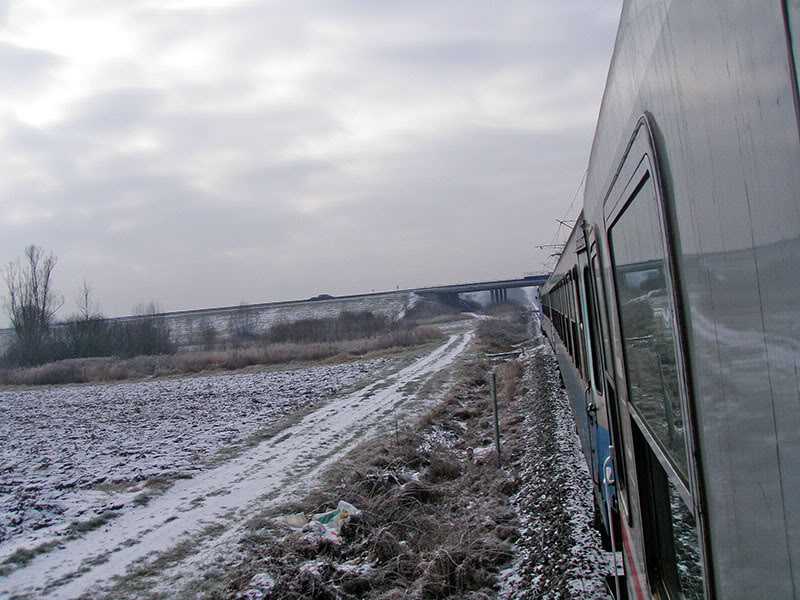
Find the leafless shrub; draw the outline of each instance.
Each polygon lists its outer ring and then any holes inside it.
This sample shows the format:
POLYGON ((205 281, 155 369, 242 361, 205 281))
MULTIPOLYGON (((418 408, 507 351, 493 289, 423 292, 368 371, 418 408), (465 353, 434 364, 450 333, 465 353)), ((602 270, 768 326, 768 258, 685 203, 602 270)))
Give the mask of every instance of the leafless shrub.
POLYGON ((63 304, 63 296, 52 287, 52 274, 58 259, 51 253, 46 255, 41 247, 31 244, 25 248, 23 261, 18 256, 15 261, 9 262, 0 272, 8 291, 8 297, 5 301, 5 305, 16 339, 7 353, 14 364, 31 365, 39 364, 46 360, 47 352, 45 342, 56 313, 63 304))
POLYGON ((514 301, 506 301, 501 303, 491 304, 482 308, 480 312, 488 316, 501 319, 522 323, 527 322, 528 314, 524 307, 520 304, 514 301))
POLYGON ((33 384, 52 385, 74 382, 82 382, 86 379, 83 370, 75 361, 60 361, 36 367, 22 368, 6 371, 2 374, 3 378, 2 383, 13 385, 29 385, 33 384))
POLYGON ((453 536, 442 548, 438 549, 424 565, 424 571, 419 583, 424 598, 433 598, 462 597, 468 591, 492 588, 498 567, 510 560, 511 552, 508 545, 490 536, 477 535, 473 536, 469 529, 457 538, 453 536))
POLYGON ((454 318, 461 318, 462 307, 445 304, 429 298, 421 298, 414 307, 407 311, 404 318, 407 321, 426 322, 426 323, 450 321, 454 318))
POLYGON ((404 552, 404 548, 396 536, 389 527, 381 527, 371 535, 371 542, 369 550, 370 559, 378 563, 383 564, 387 563, 404 552))
POLYGON ((204 317, 196 326, 195 336, 198 343, 202 346, 204 350, 209 351, 213 350, 217 342, 218 337, 218 333, 216 328, 210 319, 204 317))
POLYGON ((346 311, 335 317, 327 318, 305 319, 275 325, 268 331, 267 338, 273 342, 292 342, 297 343, 320 342, 338 342, 342 341, 367 338, 392 332, 399 328, 398 324, 391 322, 389 318, 366 311, 356 312, 346 311))

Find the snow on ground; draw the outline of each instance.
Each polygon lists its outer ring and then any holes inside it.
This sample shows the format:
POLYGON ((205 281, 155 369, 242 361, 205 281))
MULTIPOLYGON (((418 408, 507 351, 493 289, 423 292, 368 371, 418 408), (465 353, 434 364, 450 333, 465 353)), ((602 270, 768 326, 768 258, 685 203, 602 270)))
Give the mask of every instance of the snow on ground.
MULTIPOLYGON (((380 360, 299 370, 69 388, 6 393, 0 396, 0 408, 14 419, 2 428, 2 514, 9 515, 6 537, 27 540, 34 524, 48 518, 50 529, 76 515, 82 502, 114 509, 108 522, 79 536, 61 536, 58 547, 41 554, 0 580, 0 593, 70 599, 88 592, 92 597, 113 580, 138 568, 156 578, 147 585, 168 597, 193 577, 203 574, 221 553, 233 549, 244 524, 250 516, 303 492, 313 477, 369 434, 394 422, 398 408, 409 398, 402 390, 412 381, 425 381, 447 367, 468 346, 472 332, 451 334, 447 342, 389 377, 337 397, 274 436, 216 466, 192 473, 199 455, 244 437, 301 406, 307 406, 383 366, 380 360), (107 483, 176 472, 192 474, 144 502, 114 503, 115 491, 107 483)), ((13 539, 0 544, 0 558, 11 554, 13 539)))
POLYGON ((288 413, 313 405, 384 366, 387 358, 336 365, 279 371, 219 375, 123 383, 0 392, 0 412, 3 416, 0 440, 0 560, 22 545, 28 546, 77 518, 90 518, 118 504, 120 499, 106 490, 125 488, 125 484, 142 482, 127 491, 142 492, 146 481, 159 476, 188 476, 200 470, 203 464, 216 450, 239 441, 285 417, 288 413))
POLYGON ((516 544, 514 564, 502 574, 502 590, 498 597, 506 599, 529 598, 612 598, 605 589, 604 576, 612 572, 609 563, 611 555, 602 549, 599 532, 593 527, 594 505, 590 477, 575 429, 575 423, 565 390, 561 388, 556 360, 547 342, 539 334, 537 347, 527 352, 525 358, 530 402, 527 408, 525 424, 527 442, 519 474, 522 484, 512 500, 521 521, 521 537, 516 544))

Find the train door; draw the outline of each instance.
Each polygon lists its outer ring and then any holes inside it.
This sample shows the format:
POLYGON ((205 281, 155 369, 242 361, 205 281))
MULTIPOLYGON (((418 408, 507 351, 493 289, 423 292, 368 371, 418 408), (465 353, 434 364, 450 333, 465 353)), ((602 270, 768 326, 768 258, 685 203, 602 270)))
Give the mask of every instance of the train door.
POLYGON ((579 242, 577 256, 576 279, 580 300, 579 313, 580 331, 583 342, 584 354, 584 394, 585 408, 588 419, 588 440, 591 454, 589 462, 595 490, 599 492, 602 488, 602 450, 602 441, 598 443, 598 404, 602 402, 602 397, 597 395, 597 387, 594 382, 596 377, 593 363, 596 352, 595 327, 591 318, 590 302, 592 298, 591 288, 584 274, 588 272, 588 256, 585 244, 579 242))
POLYGON ((596 330, 593 365, 596 376, 594 380, 594 393, 598 410, 598 421, 604 418, 605 423, 604 436, 599 443, 599 447, 605 447, 605 453, 599 453, 598 460, 604 461, 613 446, 614 452, 612 465, 614 484, 609 490, 610 500, 614 514, 603 513, 607 531, 614 534, 619 541, 621 535, 619 514, 630 520, 629 503, 627 499, 627 475, 623 436, 616 390, 615 374, 607 308, 605 297, 606 291, 603 281, 602 264, 596 229, 590 225, 585 232, 588 250, 587 254, 588 262, 584 275, 589 281, 591 292, 591 302, 590 306, 596 330))
POLYGON ((700 503, 694 462, 689 458, 696 456, 689 399, 688 372, 684 358, 676 292, 677 276, 670 253, 670 237, 648 129, 642 120, 604 208, 609 254, 608 258, 613 286, 608 292, 610 325, 616 360, 616 392, 626 420, 623 425, 630 432, 626 446, 629 473, 636 485, 628 498, 635 508, 634 523, 638 530, 640 569, 644 571, 639 585, 646 585, 652 595, 661 598, 703 598, 706 589, 699 530, 697 525, 700 503))

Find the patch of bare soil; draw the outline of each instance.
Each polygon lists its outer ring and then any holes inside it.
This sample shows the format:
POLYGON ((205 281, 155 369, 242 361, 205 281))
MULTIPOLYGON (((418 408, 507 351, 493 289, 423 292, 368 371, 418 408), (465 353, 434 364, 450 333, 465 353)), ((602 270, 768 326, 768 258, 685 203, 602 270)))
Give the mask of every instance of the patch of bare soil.
MULTIPOLYGON (((524 348, 519 359, 505 353, 530 337, 514 323, 484 328, 493 338, 480 341, 478 346, 504 352, 502 358, 477 358, 462 367, 457 382, 438 405, 412 429, 360 445, 329 473, 325 485, 296 505, 282 507, 284 513, 318 513, 336 506, 337 500, 345 500, 361 510, 344 522, 338 544, 312 533, 291 532, 281 527, 271 514, 252 520, 240 545, 242 559, 228 568, 223 579, 198 597, 214 599, 343 599, 568 597, 575 594, 575 548, 583 551, 587 541, 574 534, 573 506, 562 486, 585 484, 590 499, 588 483, 566 478, 550 481, 546 471, 529 469, 530 463, 551 464, 565 458, 558 439, 560 426, 548 426, 547 404, 552 396, 550 378, 559 376, 539 360, 540 349, 524 348), (503 467, 498 468, 495 454, 490 379, 492 369, 497 375, 503 467), (531 519, 530 510, 544 510, 539 520, 531 519), (531 436, 550 436, 550 440, 531 441, 531 436), (545 367, 544 376, 530 372, 545 367)), ((581 581, 594 578, 594 589, 601 589, 602 573, 581 570, 581 581)), ((591 523, 591 509, 585 523, 591 523)))

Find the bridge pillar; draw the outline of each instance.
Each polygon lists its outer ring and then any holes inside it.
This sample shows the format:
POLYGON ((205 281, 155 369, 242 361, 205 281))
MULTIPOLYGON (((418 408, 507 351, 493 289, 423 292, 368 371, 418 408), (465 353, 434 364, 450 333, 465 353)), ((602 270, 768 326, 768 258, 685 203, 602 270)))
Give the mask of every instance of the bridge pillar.
POLYGON ((496 304, 504 302, 508 300, 508 288, 499 288, 490 290, 491 296, 491 303, 496 304))

